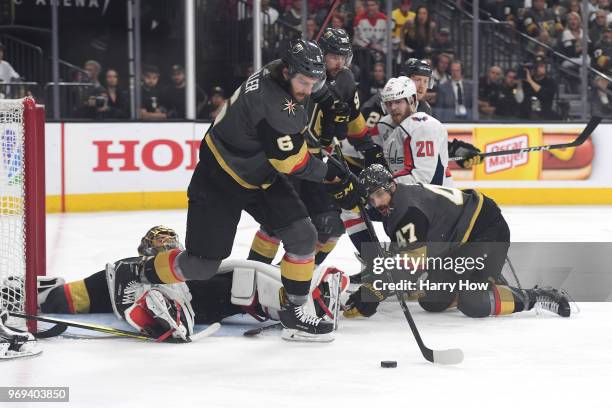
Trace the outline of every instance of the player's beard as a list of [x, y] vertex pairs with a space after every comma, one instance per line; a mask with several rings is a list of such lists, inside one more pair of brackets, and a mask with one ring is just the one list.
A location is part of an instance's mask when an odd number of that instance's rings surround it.
[[388, 205], [381, 205], [377, 207], [376, 206], [376, 210], [382, 214], [380, 215], [387, 216], [388, 216], [391, 210], [390, 206]]

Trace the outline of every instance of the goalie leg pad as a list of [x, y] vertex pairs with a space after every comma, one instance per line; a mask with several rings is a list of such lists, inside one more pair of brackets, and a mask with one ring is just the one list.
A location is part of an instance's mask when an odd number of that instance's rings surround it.
[[259, 303], [264, 314], [269, 318], [274, 320], [278, 320], [278, 312], [280, 309], [280, 299], [279, 292], [282, 287], [279, 273], [277, 278], [263, 272], [257, 271], [253, 268], [243, 267], [238, 267], [234, 269], [232, 281], [232, 296], [231, 300], [233, 304], [244, 307], [247, 311], [251, 310]]

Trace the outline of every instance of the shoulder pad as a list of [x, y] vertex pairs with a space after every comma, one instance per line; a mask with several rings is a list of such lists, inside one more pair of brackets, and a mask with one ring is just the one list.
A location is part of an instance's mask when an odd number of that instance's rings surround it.
[[262, 81], [262, 87], [259, 98], [259, 102], [262, 108], [263, 114], [269, 125], [279, 132], [287, 134], [293, 134], [301, 132], [306, 125], [306, 117], [305, 106], [299, 103], [286, 92], [273, 80], [269, 77], [264, 77]]

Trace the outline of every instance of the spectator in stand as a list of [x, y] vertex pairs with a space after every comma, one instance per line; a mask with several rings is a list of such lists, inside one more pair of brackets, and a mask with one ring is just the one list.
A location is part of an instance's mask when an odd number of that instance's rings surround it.
[[609, 86], [609, 81], [603, 77], [597, 76], [594, 81], [594, 85], [592, 88], [592, 94], [591, 99], [592, 105], [591, 110], [591, 114], [604, 117], [608, 117], [612, 116], [612, 105], [609, 93], [612, 93]]
[[492, 17], [500, 21], [504, 21], [513, 27], [516, 27], [517, 15], [518, 8], [523, 7], [524, 1], [518, 0], [485, 0], [484, 4], [484, 8], [490, 12]]
[[[346, 25], [346, 20], [345, 15], [341, 13], [335, 12], [331, 19], [331, 24], [332, 28], [341, 29], [345, 29]], [[317, 25], [318, 25], [322, 24], [323, 20], [320, 21], [317, 19], [314, 20], [317, 21]]]
[[302, 0], [293, 0], [290, 6], [281, 17], [281, 20], [288, 25], [296, 29], [297, 30], [301, 31], [301, 27], [302, 19], [301, 15], [302, 7]]
[[612, 53], [612, 25], [608, 25], [604, 30], [601, 40], [595, 44], [594, 48], [593, 57], [593, 67], [599, 71], [604, 73], [608, 75], [612, 74], [612, 65], [611, 61]]
[[[344, 1], [341, 1], [334, 13], [332, 17], [331, 22], [333, 28], [339, 28], [346, 29], [347, 14], [349, 13], [349, 9], [348, 5], [344, 4], [343, 5]], [[320, 27], [323, 23], [327, 15], [329, 8], [334, 0], [327, 0], [324, 5], [315, 13], [309, 9], [310, 15], [314, 14], [316, 23]], [[334, 22], [336, 18], [341, 19]], [[340, 20], [342, 21], [340, 25]]]
[[473, 82], [463, 79], [463, 64], [459, 61], [455, 59], [450, 66], [451, 80], [439, 86], [433, 115], [441, 121], [455, 121], [472, 120], [473, 101], [472, 96]]
[[222, 108], [225, 101], [225, 97], [224, 90], [218, 86], [214, 86], [211, 91], [211, 97], [209, 102], [204, 108], [202, 114], [205, 120], [209, 120], [214, 121], [218, 114]]
[[[167, 114], [168, 118], [175, 118], [182, 119], [186, 118], [186, 110], [185, 106], [186, 98], [185, 92], [186, 82], [186, 78], [184, 68], [180, 65], [173, 65], [171, 68], [171, 84], [164, 89], [162, 95], [162, 103], [167, 109]], [[196, 98], [197, 104], [196, 111], [201, 111], [204, 107], [207, 101], [206, 95], [199, 86], [196, 86]]]
[[14, 69], [10, 63], [4, 60], [4, 56], [6, 48], [1, 42], [0, 44], [0, 82], [12, 82], [12, 81], [20, 78], [20, 76]]
[[102, 87], [96, 87], [94, 91], [80, 107], [75, 111], [75, 116], [79, 118], [96, 120], [117, 119], [126, 118], [125, 112], [124, 112], [114, 107], [109, 104], [110, 97], [106, 89]]
[[607, 13], [603, 10], [597, 10], [595, 13], [595, 19], [590, 23], [591, 27], [589, 31], [589, 37], [595, 44], [599, 42], [607, 25]]
[[524, 99], [522, 107], [522, 117], [531, 120], [558, 120], [559, 116], [552, 109], [553, 100], [556, 92], [556, 85], [552, 78], [548, 76], [546, 61], [543, 57], [536, 57], [534, 65], [523, 68], [525, 78], [523, 82]]
[[141, 104], [140, 117], [144, 120], [162, 120], [167, 118], [167, 110], [161, 103], [162, 99], [159, 84], [160, 75], [159, 70], [156, 66], [150, 65], [143, 68], [143, 83], [141, 93]]
[[443, 53], [438, 55], [433, 58], [433, 67], [432, 78], [434, 81], [434, 87], [442, 85], [450, 80], [450, 76], [448, 72], [452, 59], [450, 55], [446, 53]]
[[88, 77], [88, 82], [92, 83], [96, 88], [101, 87], [99, 76], [101, 72], [101, 65], [97, 61], [93, 60], [89, 60], [84, 63], [84, 69], [87, 73], [89, 78]]
[[415, 12], [411, 10], [412, 0], [402, 0], [400, 4], [397, 8], [393, 10], [392, 15], [393, 24], [392, 41], [395, 50], [398, 48], [401, 41], [402, 28], [406, 23], [410, 21], [414, 21], [416, 14]]
[[382, 63], [375, 63], [372, 71], [367, 81], [360, 82], [361, 88], [361, 96], [359, 100], [366, 101], [373, 97], [374, 95], [378, 94], [380, 90], [384, 88], [386, 81], [385, 65]]
[[509, 119], [510, 118], [518, 118], [520, 110], [520, 106], [524, 99], [524, 95], [521, 81], [517, 81], [517, 71], [513, 69], [506, 70], [500, 93], [495, 106], [495, 114], [497, 117]]
[[503, 73], [502, 69], [498, 66], [492, 66], [488, 71], [486, 77], [480, 79], [479, 84], [479, 98], [478, 103], [479, 111], [485, 119], [486, 118], [491, 119], [496, 112], [496, 107], [498, 104], [501, 92], [501, 85]]
[[558, 16], [556, 16], [553, 10], [547, 9], [545, 0], [533, 0], [533, 4], [532, 8], [527, 9], [524, 15], [523, 26], [527, 34], [538, 39], [538, 40], [551, 47], [556, 47], [556, 36], [563, 31], [563, 26]]
[[454, 55], [454, 45], [451, 39], [450, 31], [447, 27], [442, 27], [436, 34], [431, 46], [433, 55], [436, 55], [441, 53], [445, 53], [450, 55]]
[[318, 33], [318, 27], [315, 20], [312, 18], [308, 18], [306, 22], [306, 27], [307, 39], [313, 41], [315, 40], [316, 36]]
[[105, 76], [106, 90], [106, 94], [108, 97], [107, 103], [109, 108], [115, 110], [112, 115], [116, 118], [127, 118], [129, 113], [129, 101], [127, 93], [119, 87], [119, 78], [117, 70], [110, 68], [106, 72]]
[[[562, 66], [567, 69], [577, 69], [582, 63], [582, 39], [583, 33], [581, 16], [575, 12], [570, 12], [567, 16], [567, 28], [562, 32], [561, 43], [564, 54], [571, 60], [562, 62]], [[587, 56], [587, 63], [590, 63], [590, 58]], [[587, 37], [587, 43], [589, 40]]]
[[406, 22], [402, 28], [402, 32], [400, 40], [400, 49], [404, 54], [404, 59], [411, 58], [423, 59], [431, 53], [433, 40], [434, 40], [436, 24], [430, 17], [429, 10], [424, 6], [419, 6], [416, 11], [416, 16], [414, 20]]
[[[327, 8], [330, 2], [327, 0], [308, 0], [308, 12], [313, 15], [322, 9]], [[280, 10], [287, 11], [292, 7], [294, 2], [291, 0], [277, 0], [277, 4]], [[300, 5], [302, 1], [300, 0]]]
[[279, 12], [274, 8], [270, 6], [270, 0], [261, 0], [261, 8], [262, 20], [264, 24], [270, 24], [268, 25], [274, 24], [278, 20], [279, 16]]
[[382, 54], [386, 54], [386, 46], [387, 24], [385, 14], [381, 13], [379, 9], [379, 4], [377, 0], [367, 0], [366, 5], [366, 11], [356, 16], [354, 22], [354, 33], [353, 44], [357, 47], [368, 49]]

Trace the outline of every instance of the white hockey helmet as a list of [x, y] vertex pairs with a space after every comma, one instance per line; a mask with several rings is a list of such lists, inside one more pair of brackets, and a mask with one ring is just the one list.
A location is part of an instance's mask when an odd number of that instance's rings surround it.
[[391, 101], [399, 100], [405, 98], [411, 107], [416, 111], [416, 85], [411, 79], [405, 76], [398, 76], [400, 77], [390, 79], [380, 93], [381, 97], [381, 106], [384, 113], [387, 114], [385, 103]]

